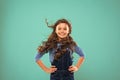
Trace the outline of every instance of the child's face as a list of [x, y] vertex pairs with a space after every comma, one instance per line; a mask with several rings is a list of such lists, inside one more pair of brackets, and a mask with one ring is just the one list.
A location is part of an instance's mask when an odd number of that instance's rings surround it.
[[65, 23], [61, 23], [56, 26], [56, 30], [55, 31], [58, 37], [60, 38], [64, 38], [68, 36], [69, 32], [69, 28], [67, 24]]

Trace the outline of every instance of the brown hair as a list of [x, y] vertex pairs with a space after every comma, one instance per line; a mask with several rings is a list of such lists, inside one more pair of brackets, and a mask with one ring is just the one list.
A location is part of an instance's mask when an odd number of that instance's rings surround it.
[[[47, 20], [46, 22], [48, 27], [52, 28], [53, 30], [50, 36], [49, 36], [47, 41], [43, 41], [42, 45], [38, 47], [38, 51], [42, 54], [47, 53], [49, 50], [54, 48], [55, 50], [56, 48], [56, 53], [54, 57], [56, 60], [62, 56], [60, 55], [62, 55], [66, 52], [68, 47], [73, 51], [74, 51], [74, 47], [76, 44], [73, 40], [71, 36], [70, 37], [72, 26], [71, 28], [71, 24], [65, 19], [60, 19], [57, 21], [56, 22], [54, 25], [49, 26]], [[56, 30], [56, 26], [61, 23], [66, 23], [68, 25], [69, 29], [69, 33], [67, 37], [62, 39], [61, 39], [59, 42], [58, 37], [55, 31]], [[58, 42], [61, 43], [61, 48], [59, 51], [57, 48], [57, 44]]]

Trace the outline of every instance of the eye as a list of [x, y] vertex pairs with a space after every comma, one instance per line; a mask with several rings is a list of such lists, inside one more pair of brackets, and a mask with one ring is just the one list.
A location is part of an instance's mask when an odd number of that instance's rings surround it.
[[58, 28], [58, 30], [61, 30], [61, 28]]
[[64, 28], [64, 30], [67, 30], [67, 28]]

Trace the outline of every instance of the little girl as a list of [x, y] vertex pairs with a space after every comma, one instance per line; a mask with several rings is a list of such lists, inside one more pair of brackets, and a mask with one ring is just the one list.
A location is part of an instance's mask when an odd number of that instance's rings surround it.
[[[56, 22], [54, 25], [50, 26], [47, 26], [53, 29], [53, 30], [52, 34], [49, 37], [47, 41], [44, 41], [42, 45], [38, 47], [38, 53], [35, 58], [36, 62], [45, 72], [50, 73], [50, 80], [74, 80], [74, 72], [78, 70], [82, 63], [84, 59], [84, 55], [83, 52], [79, 46], [78, 48], [78, 46], [74, 41], [70, 35], [71, 33], [71, 28], [72, 28], [70, 23], [65, 19], [61, 19], [57, 21]], [[50, 68], [46, 67], [40, 59], [45, 53], [48, 53], [49, 51], [49, 55], [51, 66]], [[77, 53], [80, 57], [78, 60], [77, 64], [76, 65], [72, 65], [73, 61], [73, 52]]]

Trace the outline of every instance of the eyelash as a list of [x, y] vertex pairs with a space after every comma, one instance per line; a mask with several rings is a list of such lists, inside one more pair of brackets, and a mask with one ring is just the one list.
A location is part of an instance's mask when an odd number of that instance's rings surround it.
[[[60, 30], [61, 30], [61, 28], [57, 29]], [[64, 30], [67, 30], [65, 27]]]

